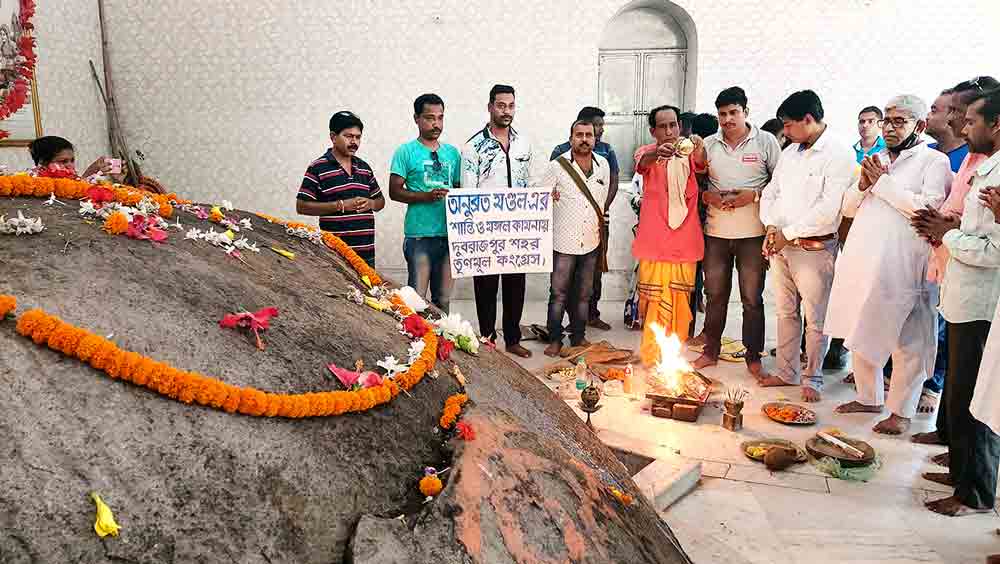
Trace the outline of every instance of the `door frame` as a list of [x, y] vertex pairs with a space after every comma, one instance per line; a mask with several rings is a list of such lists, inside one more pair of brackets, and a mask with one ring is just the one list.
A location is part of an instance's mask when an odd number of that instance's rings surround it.
[[645, 74], [646, 59], [648, 55], [680, 55], [683, 65], [683, 82], [680, 86], [681, 99], [677, 103], [683, 112], [687, 91], [689, 48], [660, 48], [658, 49], [598, 49], [598, 71], [597, 92], [598, 107], [603, 108], [605, 104], [602, 98], [601, 79], [601, 72], [602, 61], [605, 57], [616, 58], [630, 57], [636, 59], [636, 75], [634, 84], [636, 105], [640, 107], [633, 110], [633, 144], [637, 147], [641, 145], [643, 141], [644, 124], [651, 108], [642, 107], [647, 105], [647, 101], [643, 99], [645, 90]]

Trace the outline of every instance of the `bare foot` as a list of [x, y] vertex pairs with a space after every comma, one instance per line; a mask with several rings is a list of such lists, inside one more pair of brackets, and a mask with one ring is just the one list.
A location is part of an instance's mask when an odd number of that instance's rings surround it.
[[768, 375], [757, 378], [757, 382], [759, 386], [764, 387], [796, 386], [798, 384], [792, 384], [788, 383], [781, 379], [776, 376], [770, 375]]
[[531, 351], [519, 344], [515, 344], [506, 347], [506, 352], [524, 358], [530, 358], [532, 355]]
[[937, 406], [939, 401], [939, 395], [933, 393], [927, 390], [923, 390], [918, 404], [917, 411], [919, 413], [932, 413]]
[[916, 444], [937, 445], [945, 445], [937, 431], [933, 431], [931, 432], [917, 433], [911, 437], [911, 441]]
[[703, 369], [703, 368], [716, 366], [718, 364], [718, 360], [710, 357], [702, 353], [692, 364], [693, 368], [698, 369]]
[[873, 428], [873, 432], [890, 435], [898, 435], [907, 431], [910, 426], [910, 419], [908, 418], [901, 417], [895, 414], [890, 414], [890, 416], [877, 424]]
[[748, 363], [747, 368], [751, 375], [758, 379], [765, 378], [770, 376], [763, 368], [762, 364], [759, 360], [757, 361]]
[[855, 379], [854, 374], [855, 373], [851, 372], [843, 379], [843, 383], [849, 384], [853, 384], [855, 383]]
[[968, 507], [955, 497], [951, 496], [946, 498], [926, 502], [925, 506], [932, 511], [947, 516], [961, 516], [974, 514], [987, 513], [993, 511], [993, 508], [979, 509]]
[[695, 336], [687, 341], [687, 345], [689, 348], [694, 347], [700, 347], [705, 345], [705, 338], [704, 333], [700, 333], [696, 336]]
[[926, 472], [921, 475], [926, 480], [947, 486], [954, 486], [953, 482], [949, 473]]
[[883, 406], [870, 406], [862, 404], [857, 401], [853, 401], [841, 405], [834, 409], [836, 412], [841, 414], [858, 413], [881, 413], [883, 410]]
[[809, 403], [815, 403], [821, 401], [822, 397], [820, 392], [812, 387], [806, 386], [801, 387], [802, 398], [804, 402]]
[[945, 467], [950, 467], [950, 452], [945, 452], [940, 454], [930, 457], [930, 461], [934, 464]]
[[562, 348], [561, 343], [551, 343], [544, 349], [543, 353], [545, 356], [552, 357], [558, 357]]

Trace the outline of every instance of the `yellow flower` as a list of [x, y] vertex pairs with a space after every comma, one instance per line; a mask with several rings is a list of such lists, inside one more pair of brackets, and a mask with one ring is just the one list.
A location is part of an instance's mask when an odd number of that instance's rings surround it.
[[95, 532], [102, 538], [108, 535], [118, 536], [119, 526], [115, 521], [114, 517], [111, 510], [102, 500], [96, 491], [89, 494], [96, 506], [96, 518], [94, 526]]
[[369, 288], [372, 288], [372, 284], [369, 277], [365, 275], [361, 277], [362, 282]]
[[215, 223], [220, 223], [224, 219], [224, 215], [219, 206], [215, 206], [210, 209], [209, 220]]
[[295, 256], [295, 253], [285, 250], [274, 247], [270, 247], [273, 251], [289, 259], [290, 260], [294, 260]]
[[232, 242], [235, 238], [235, 234], [232, 230], [228, 230], [223, 234]]

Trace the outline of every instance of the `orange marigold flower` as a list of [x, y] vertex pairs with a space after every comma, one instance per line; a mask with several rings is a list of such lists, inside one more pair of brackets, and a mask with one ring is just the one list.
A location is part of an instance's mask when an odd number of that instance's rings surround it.
[[159, 215], [164, 218], [167, 219], [171, 218], [173, 213], [173, 209], [172, 205], [165, 201], [160, 202], [159, 209]]
[[122, 379], [131, 381], [135, 371], [139, 364], [143, 355], [130, 351], [124, 353], [123, 365], [119, 373], [119, 375]]
[[119, 235], [126, 232], [129, 226], [129, 222], [125, 214], [119, 211], [117, 211], [108, 216], [101, 228], [106, 232], [113, 235]]
[[420, 481], [419, 486], [421, 493], [425, 496], [432, 497], [437, 495], [443, 490], [443, 482], [435, 475], [424, 476]]
[[41, 344], [47, 341], [52, 332], [59, 323], [59, 319], [53, 316], [45, 315], [35, 326], [31, 334], [32, 340], [37, 344]]
[[154, 368], [156, 361], [148, 357], [143, 356], [136, 367], [132, 376], [132, 382], [140, 386], [145, 386], [149, 380], [150, 373]]
[[114, 354], [112, 354], [110, 359], [106, 363], [104, 371], [108, 374], [108, 376], [114, 379], [118, 379], [121, 377], [121, 373], [125, 365], [126, 352], [116, 348]]

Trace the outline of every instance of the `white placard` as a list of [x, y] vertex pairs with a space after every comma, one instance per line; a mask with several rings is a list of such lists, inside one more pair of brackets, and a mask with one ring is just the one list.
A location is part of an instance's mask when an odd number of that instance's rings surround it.
[[452, 278], [464, 278], [481, 275], [511, 273], [552, 272], [552, 227], [551, 188], [538, 188], [518, 189], [510, 188], [488, 189], [452, 189], [447, 196], [446, 209]]

